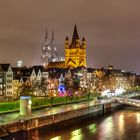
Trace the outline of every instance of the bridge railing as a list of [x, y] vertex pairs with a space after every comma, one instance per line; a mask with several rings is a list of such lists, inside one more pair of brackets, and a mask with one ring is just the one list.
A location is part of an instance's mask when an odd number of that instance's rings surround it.
[[140, 96], [140, 93], [132, 93], [134, 94], [130, 94], [126, 96], [127, 95], [120, 97], [114, 97], [113, 99], [116, 103], [116, 101], [120, 103], [134, 106], [140, 107], [140, 100], [136, 99], [132, 99], [132, 97], [135, 97]]

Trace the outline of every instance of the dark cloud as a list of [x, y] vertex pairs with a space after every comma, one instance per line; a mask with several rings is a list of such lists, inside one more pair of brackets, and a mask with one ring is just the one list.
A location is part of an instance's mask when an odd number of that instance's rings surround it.
[[140, 39], [139, 41], [140, 33], [140, 7], [139, 9], [140, 1], [138, 0], [72, 0], [39, 0], [41, 1], [35, 0], [14, 0], [10, 1], [1, 1], [0, 4], [0, 63], [5, 62], [9, 62], [13, 65], [15, 65], [17, 60], [22, 59], [25, 65], [40, 64], [41, 46], [43, 41], [45, 28], [48, 27], [49, 34], [51, 35], [51, 31], [54, 31], [56, 36], [56, 42], [60, 55], [64, 55], [64, 41], [66, 34], [71, 38], [73, 31], [73, 27], [76, 22], [78, 29], [79, 35], [81, 38], [85, 36], [87, 43], [87, 49], [88, 67], [100, 67], [104, 66], [107, 67], [107, 65], [111, 64], [118, 68], [126, 69], [134, 71], [140, 71], [139, 62], [140, 57], [138, 52], [140, 51]]

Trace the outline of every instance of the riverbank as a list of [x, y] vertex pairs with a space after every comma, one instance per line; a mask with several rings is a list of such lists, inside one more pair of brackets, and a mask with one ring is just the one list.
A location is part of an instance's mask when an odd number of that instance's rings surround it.
[[[42, 126], [47, 126], [47, 127], [57, 125], [62, 122], [67, 123], [70, 119], [73, 122], [74, 119], [83, 117], [84, 118], [87, 116], [94, 116], [98, 115], [102, 116], [102, 115], [106, 114], [106, 112], [113, 110], [116, 108], [123, 106], [117, 103], [113, 103], [111, 99], [107, 99], [109, 100], [103, 100], [99, 101], [99, 100], [86, 101], [79, 103], [78, 102], [71, 104], [67, 104], [51, 108], [46, 108], [40, 109], [36, 111], [33, 111], [32, 115], [24, 116], [19, 116], [19, 114], [17, 111], [14, 115], [14, 113], [10, 114], [12, 113], [1, 115], [4, 117], [4, 121], [0, 121], [0, 137], [11, 134], [12, 133], [23, 131], [27, 132], [26, 131], [41, 127], [42, 129]], [[135, 97], [131, 95], [130, 98]], [[9, 116], [12, 116], [10, 119], [9, 120]], [[138, 96], [136, 92], [135, 94]], [[127, 96], [125, 97], [130, 97], [128, 96]]]
[[108, 111], [103, 114], [101, 113], [97, 115], [88, 115], [75, 118], [71, 119], [55, 124], [53, 124], [49, 126], [45, 126], [27, 131], [22, 131], [15, 133], [13, 133], [6, 137], [0, 138], [3, 140], [38, 140], [68, 140], [106, 140], [121, 139], [125, 140], [132, 139], [139, 140], [140, 138], [139, 131], [140, 127], [139, 118], [140, 113], [136, 107], [128, 106], [123, 105], [118, 108], [118, 107]]
[[9, 133], [12, 133], [20, 131], [25, 131], [40, 127], [45, 126], [47, 126], [62, 122], [68, 120], [82, 116], [91, 115], [96, 115], [100, 113], [104, 113], [108, 110], [110, 110], [120, 106], [120, 104], [115, 104], [110, 102], [112, 101], [107, 101], [103, 103], [95, 103], [94, 101], [90, 101], [90, 102], [75, 104], [67, 105], [63, 106], [53, 109], [53, 108], [50, 110], [45, 110], [41, 112], [38, 112], [38, 114], [34, 114], [30, 116], [19, 116], [14, 120], [10, 122], [3, 122], [0, 126], [1, 131], [0, 136], [9, 135]]

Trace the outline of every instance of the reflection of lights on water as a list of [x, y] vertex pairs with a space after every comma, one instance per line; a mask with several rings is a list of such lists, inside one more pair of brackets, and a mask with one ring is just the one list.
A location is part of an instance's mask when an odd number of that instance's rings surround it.
[[108, 117], [105, 121], [112, 121], [112, 117]]
[[112, 137], [113, 133], [112, 134], [113, 128], [113, 122], [112, 117], [109, 117], [106, 119], [105, 120], [102, 124], [103, 130], [104, 128], [104, 133], [106, 134], [110, 137]]
[[137, 123], [140, 123], [140, 113], [137, 113], [136, 115]]
[[92, 124], [87, 127], [91, 133], [95, 134], [97, 130], [96, 124]]
[[71, 132], [71, 136], [70, 140], [82, 140], [83, 139], [83, 135], [82, 134], [81, 129], [76, 129], [78, 130], [75, 130]]
[[75, 130], [71, 132], [71, 136], [75, 136], [81, 134], [81, 129], [76, 129], [78, 130]]
[[56, 136], [58, 137], [51, 138], [50, 140], [62, 140], [61, 136]]
[[71, 137], [70, 140], [83, 140], [83, 135], [76, 135], [78, 136]]
[[119, 124], [118, 122], [119, 126], [119, 131], [122, 133], [124, 133], [124, 115], [122, 113], [119, 117]]

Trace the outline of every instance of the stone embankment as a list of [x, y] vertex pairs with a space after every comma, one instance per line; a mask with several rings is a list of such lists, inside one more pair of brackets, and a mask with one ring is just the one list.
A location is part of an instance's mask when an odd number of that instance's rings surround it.
[[104, 103], [95, 103], [94, 101], [90, 101], [90, 102], [83, 103], [70, 105], [61, 107], [58, 107], [58, 109], [54, 109], [52, 108], [51, 110], [42, 112], [34, 115], [35, 114], [28, 116], [20, 116], [14, 120], [10, 122], [4, 123], [0, 125], [0, 137], [5, 135], [23, 130], [28, 130], [44, 126], [49, 125], [50, 125], [64, 121], [78, 117], [86, 115], [102, 113], [115, 107], [120, 105], [121, 104], [116, 104], [111, 102], [111, 101]]

